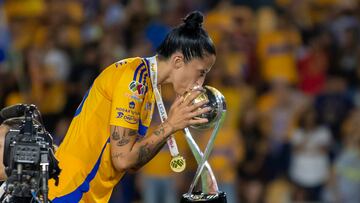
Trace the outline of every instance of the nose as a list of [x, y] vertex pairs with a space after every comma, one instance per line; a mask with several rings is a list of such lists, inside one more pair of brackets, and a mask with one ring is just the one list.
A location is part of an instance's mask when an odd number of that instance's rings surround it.
[[204, 80], [205, 82], [205, 77], [201, 77], [196, 81], [196, 85], [201, 86], [203, 86]]

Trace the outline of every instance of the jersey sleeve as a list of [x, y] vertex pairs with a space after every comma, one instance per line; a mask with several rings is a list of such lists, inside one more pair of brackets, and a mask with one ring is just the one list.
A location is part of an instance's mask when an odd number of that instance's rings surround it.
[[111, 109], [110, 116], [110, 125], [119, 126], [136, 130], [138, 129], [140, 118], [142, 102], [143, 102], [144, 86], [140, 81], [140, 74], [142, 73], [141, 69], [144, 65], [141, 61], [139, 62], [125, 65], [120, 68], [126, 68], [123, 75], [117, 81], [113, 87], [113, 91]]

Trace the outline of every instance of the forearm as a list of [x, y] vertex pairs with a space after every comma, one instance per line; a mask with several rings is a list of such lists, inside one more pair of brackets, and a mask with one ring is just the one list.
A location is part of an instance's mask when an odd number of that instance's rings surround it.
[[[138, 169], [144, 165], [152, 159], [159, 151], [164, 145], [169, 136], [174, 133], [172, 126], [165, 122], [159, 126], [156, 130], [149, 135], [142, 139], [137, 140], [126, 150], [120, 146], [117, 150], [112, 151], [112, 159], [115, 164], [115, 167], [119, 170]], [[122, 145], [127, 145], [127, 142], [130, 142], [129, 138], [124, 137], [118, 141], [117, 146]], [[129, 137], [138, 132], [134, 130], [129, 131]]]
[[172, 128], [169, 124], [165, 122], [165, 123], [161, 124], [155, 131], [151, 133], [151, 135], [143, 139], [142, 139], [135, 143], [133, 148], [131, 152], [132, 152], [133, 161], [134, 161], [131, 168], [134, 169], [138, 169], [144, 165], [148, 162], [159, 152], [166, 142], [169, 136], [174, 133]]
[[208, 102], [205, 100], [194, 104], [190, 103], [202, 92], [198, 91], [194, 91], [186, 100], [182, 97], [177, 97], [169, 111], [167, 121], [160, 125], [154, 132], [142, 139], [138, 140], [137, 131], [119, 126], [111, 125], [111, 134], [110, 138], [111, 150], [111, 156], [114, 167], [121, 172], [131, 169], [138, 169], [153, 158], [163, 146], [170, 135], [179, 130], [191, 125], [201, 124], [209, 121], [205, 118], [195, 119], [195, 117], [211, 110], [211, 107], [199, 108]]

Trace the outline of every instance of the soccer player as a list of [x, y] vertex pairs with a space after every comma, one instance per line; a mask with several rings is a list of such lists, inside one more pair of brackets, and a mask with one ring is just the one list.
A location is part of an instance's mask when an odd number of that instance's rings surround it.
[[[192, 89], [203, 84], [206, 74], [214, 64], [216, 56], [214, 45], [206, 32], [202, 27], [203, 17], [200, 12], [193, 12], [187, 16], [182, 24], [172, 30], [158, 48], [156, 57], [142, 58], [138, 57], [121, 60], [107, 67], [95, 80], [83, 99], [77, 110], [66, 135], [56, 153], [62, 170], [59, 179], [59, 185], [55, 186], [54, 180], [49, 180], [49, 197], [53, 203], [62, 202], [108, 202], [114, 187], [127, 170], [136, 170], [152, 159], [163, 146], [170, 135], [190, 125], [206, 123], [208, 119], [200, 119], [195, 117], [210, 110], [209, 108], [199, 108], [207, 102], [205, 101], [194, 104], [193, 100], [201, 93]], [[156, 128], [154, 132], [148, 134], [147, 129], [150, 124], [155, 103], [154, 88], [167, 83], [172, 84], [175, 92], [178, 96], [170, 108], [166, 121]], [[182, 97], [187, 92], [191, 92], [190, 96]], [[155, 75], [158, 81], [153, 85]]]

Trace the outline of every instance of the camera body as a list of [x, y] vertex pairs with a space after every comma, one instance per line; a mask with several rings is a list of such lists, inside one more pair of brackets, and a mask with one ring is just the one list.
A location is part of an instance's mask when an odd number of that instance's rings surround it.
[[35, 118], [37, 116], [36, 111], [40, 114], [34, 105], [24, 105], [24, 117], [18, 117], [9, 119], [3, 122], [11, 127], [5, 138], [4, 149], [4, 157], [3, 161], [7, 177], [5, 191], [5, 197], [2, 202], [28, 202], [32, 199], [39, 201], [48, 202], [47, 198], [48, 192], [48, 187], [47, 183], [49, 178], [53, 178], [57, 180], [60, 170], [58, 166], [58, 162], [54, 155], [53, 141], [51, 136], [45, 129], [40, 121]]

